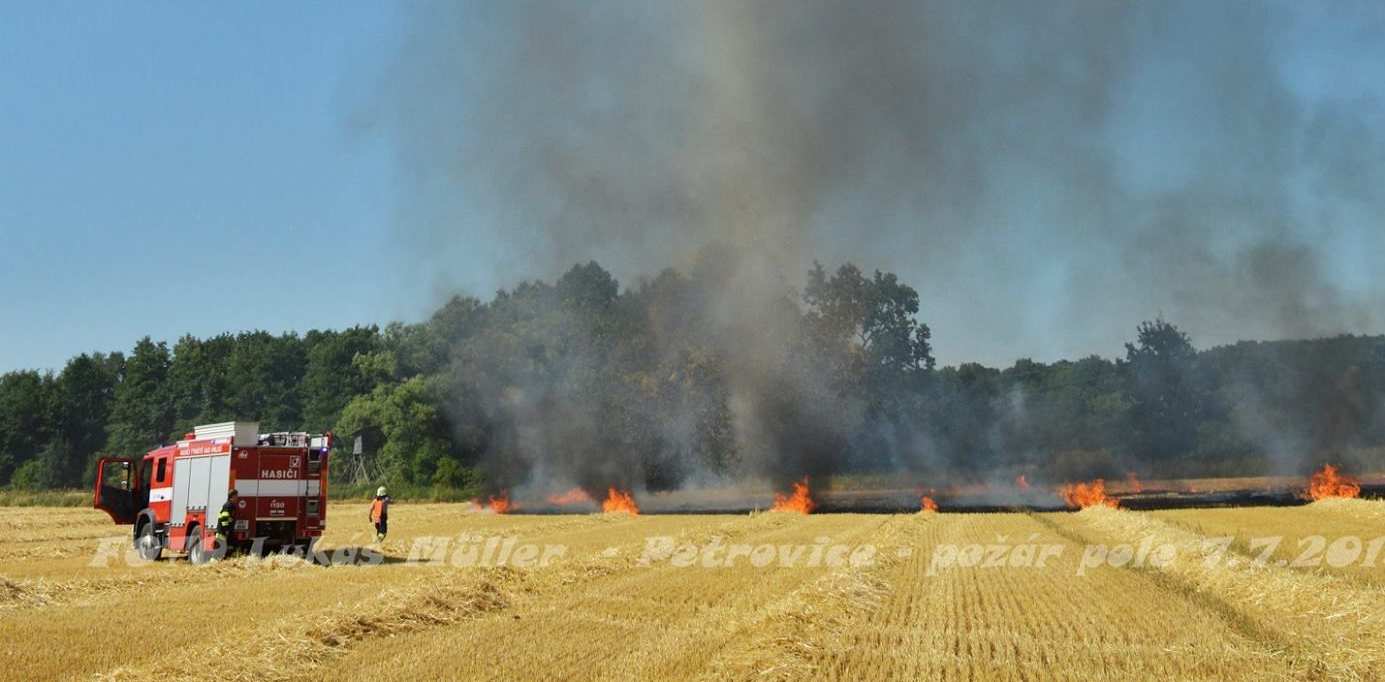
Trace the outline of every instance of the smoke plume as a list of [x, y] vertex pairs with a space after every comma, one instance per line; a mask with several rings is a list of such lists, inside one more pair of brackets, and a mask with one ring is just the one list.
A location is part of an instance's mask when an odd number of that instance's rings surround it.
[[810, 260], [852, 261], [896, 272], [924, 293], [924, 316], [939, 332], [935, 346], [944, 362], [972, 360], [1003, 364], [1017, 357], [1075, 357], [1118, 349], [1136, 323], [1161, 312], [1209, 343], [1381, 329], [1382, 291], [1369, 254], [1385, 252], [1380, 216], [1382, 106], [1379, 87], [1330, 79], [1332, 68], [1381, 62], [1383, 11], [1371, 3], [1314, 10], [1274, 3], [780, 2], [683, 3], [441, 3], [414, 7], [397, 58], [382, 81], [377, 115], [399, 152], [404, 196], [399, 216], [411, 263], [426, 262], [426, 274], [480, 293], [594, 258], [625, 281], [691, 262], [701, 246], [719, 241], [746, 255], [754, 286], [775, 291], [798, 282]]
[[[797, 287], [812, 260], [856, 262], [897, 273], [921, 291], [921, 317], [935, 329], [935, 348], [944, 362], [1070, 357], [1117, 351], [1139, 321], [1158, 314], [1181, 323], [1200, 343], [1381, 331], [1385, 299], [1371, 254], [1383, 253], [1380, 87], [1333, 78], [1333, 54], [1354, 55], [1347, 63], [1381, 63], [1385, 14], [1376, 3], [1313, 9], [1265, 2], [795, 2], [442, 3], [412, 6], [397, 57], [382, 79], [375, 115], [398, 151], [403, 195], [398, 218], [410, 263], [448, 288], [484, 291], [529, 277], [548, 277], [593, 258], [627, 284], [666, 268], [720, 268], [718, 294], [703, 303], [714, 326], [703, 333], [728, 362], [730, 400], [743, 450], [762, 453], [767, 469], [812, 474], [816, 448], [834, 448], [834, 422], [860, 406], [822, 404], [821, 376], [784, 372], [783, 339], [791, 333], [771, 311]], [[779, 430], [783, 423], [820, 425], [822, 432]]]

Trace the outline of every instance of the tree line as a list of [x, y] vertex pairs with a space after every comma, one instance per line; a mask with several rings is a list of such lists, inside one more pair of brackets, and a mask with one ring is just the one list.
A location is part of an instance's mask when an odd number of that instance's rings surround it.
[[551, 470], [593, 487], [607, 481], [656, 489], [674, 487], [694, 474], [832, 474], [911, 471], [928, 480], [1018, 474], [1058, 480], [1137, 473], [1148, 476], [1259, 474], [1330, 461], [1379, 469], [1385, 432], [1385, 336], [1345, 336], [1307, 341], [1243, 342], [1199, 351], [1173, 323], [1157, 319], [1139, 325], [1121, 355], [1042, 363], [1023, 359], [1004, 369], [972, 363], [938, 368], [931, 353], [931, 329], [918, 319], [919, 294], [892, 274], [816, 265], [802, 290], [773, 300], [750, 329], [724, 324], [723, 275], [712, 268], [665, 272], [624, 289], [595, 262], [576, 266], [552, 283], [529, 280], [488, 300], [455, 296], [424, 322], [277, 334], [253, 331], [166, 342], [143, 338], [129, 351], [78, 354], [59, 371], [18, 370], [0, 376], [0, 486], [36, 489], [88, 486], [100, 454], [135, 455], [176, 439], [195, 425], [236, 419], [260, 421], [263, 430], [334, 431], [345, 448], [356, 434], [365, 438], [384, 481], [441, 488], [504, 487]]

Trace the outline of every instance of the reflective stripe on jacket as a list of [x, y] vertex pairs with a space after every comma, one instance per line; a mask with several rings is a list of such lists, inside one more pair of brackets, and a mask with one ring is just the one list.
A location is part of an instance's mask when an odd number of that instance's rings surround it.
[[217, 518], [217, 528], [218, 534], [224, 534], [229, 532], [233, 523], [233, 507], [229, 501], [221, 509]]

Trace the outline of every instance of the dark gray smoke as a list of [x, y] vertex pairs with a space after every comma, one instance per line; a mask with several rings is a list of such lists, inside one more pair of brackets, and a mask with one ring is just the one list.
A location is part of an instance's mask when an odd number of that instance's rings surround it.
[[[796, 286], [813, 258], [893, 271], [917, 288], [942, 362], [1115, 354], [1139, 321], [1160, 314], [1183, 325], [1200, 344], [1381, 330], [1385, 300], [1374, 254], [1385, 253], [1380, 89], [1342, 74], [1343, 67], [1380, 69], [1385, 12], [1374, 2], [1307, 9], [1267, 2], [795, 2], [443, 3], [411, 6], [399, 55], [384, 77], [377, 114], [399, 151], [403, 197], [399, 218], [411, 264], [445, 284], [482, 292], [531, 276], [551, 277], [576, 262], [595, 259], [626, 282], [671, 265], [686, 268], [712, 243], [737, 254], [719, 308], [721, 348], [729, 354], [740, 437], [751, 451], [785, 447], [766, 427], [764, 395], [782, 345], [769, 310]], [[816, 378], [800, 377], [784, 391], [813, 394]]]
[[482, 293], [529, 276], [552, 276], [576, 262], [596, 259], [623, 280], [688, 263], [701, 246], [717, 240], [751, 252], [769, 272], [756, 275], [767, 287], [794, 284], [812, 259], [849, 260], [897, 272], [920, 289], [943, 362], [1113, 354], [1137, 321], [1161, 312], [1205, 343], [1381, 329], [1382, 292], [1371, 255], [1385, 252], [1381, 229], [1381, 102], [1359, 79], [1331, 77], [1344, 67], [1379, 72], [1383, 13], [1378, 4], [1338, 5], [1313, 11], [1272, 3], [912, 2], [444, 3], [414, 7], [397, 62], [387, 71], [379, 114], [400, 152], [404, 194], [400, 226], [429, 275]]

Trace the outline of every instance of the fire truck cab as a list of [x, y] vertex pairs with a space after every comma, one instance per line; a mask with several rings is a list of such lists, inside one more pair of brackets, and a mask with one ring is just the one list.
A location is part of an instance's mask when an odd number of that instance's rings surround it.
[[[266, 551], [295, 545], [307, 552], [326, 527], [327, 480], [332, 434], [314, 435], [300, 432], [260, 434], [257, 422], [230, 422], [198, 426], [175, 444], [151, 450], [139, 460], [107, 457], [99, 460], [92, 506], [107, 512], [116, 524], [133, 524], [134, 549], [145, 559], [156, 560], [164, 549], [186, 553], [193, 563], [203, 563], [229, 549]], [[217, 546], [217, 517], [232, 488], [238, 491], [239, 500], [228, 537], [228, 549]]]

